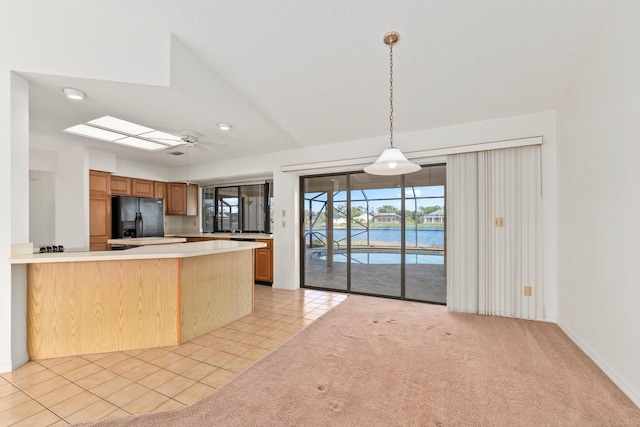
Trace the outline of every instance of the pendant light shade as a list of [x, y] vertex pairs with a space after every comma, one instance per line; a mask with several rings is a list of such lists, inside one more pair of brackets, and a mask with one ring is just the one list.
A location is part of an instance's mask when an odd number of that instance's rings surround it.
[[364, 170], [367, 173], [375, 175], [397, 175], [415, 172], [421, 169], [420, 165], [410, 162], [399, 149], [391, 147], [386, 149], [385, 149], [376, 162], [366, 167]]
[[390, 51], [390, 113], [389, 117], [390, 123], [390, 147], [384, 150], [376, 162], [364, 168], [365, 173], [376, 175], [400, 175], [415, 172], [421, 169], [421, 166], [411, 162], [407, 159], [399, 149], [393, 146], [393, 50], [393, 44], [399, 40], [399, 34], [396, 32], [389, 32], [383, 37], [384, 42], [389, 45]]

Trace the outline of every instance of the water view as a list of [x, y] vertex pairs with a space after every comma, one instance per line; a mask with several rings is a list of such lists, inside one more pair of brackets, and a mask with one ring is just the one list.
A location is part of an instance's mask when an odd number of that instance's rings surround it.
[[[371, 252], [351, 252], [351, 263], [370, 264], [400, 264], [401, 260], [401, 254], [399, 253]], [[405, 264], [431, 264], [440, 265], [444, 264], [444, 256], [436, 254], [405, 254]], [[346, 252], [338, 252], [334, 254], [333, 260], [336, 262], [347, 262], [347, 256]], [[318, 258], [326, 261], [326, 256], [322, 255]]]
[[[375, 228], [371, 227], [367, 237], [367, 230], [363, 228], [352, 228], [352, 245], [387, 246], [400, 246], [401, 238], [401, 227]], [[444, 227], [438, 227], [423, 227], [413, 228], [407, 227], [405, 234], [407, 248], [416, 247], [428, 247], [444, 249]], [[334, 242], [337, 242], [337, 246], [346, 247], [347, 241], [347, 232], [346, 228], [334, 228], [333, 235]], [[314, 228], [314, 246], [324, 246], [324, 242], [327, 234], [325, 228]], [[306, 230], [307, 244], [309, 244], [309, 230]]]

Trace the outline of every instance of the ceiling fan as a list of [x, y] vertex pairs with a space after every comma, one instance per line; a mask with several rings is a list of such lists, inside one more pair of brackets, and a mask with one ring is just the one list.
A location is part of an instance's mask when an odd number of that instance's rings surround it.
[[[190, 147], [210, 153], [215, 152], [209, 147], [222, 146], [226, 146], [229, 144], [206, 141], [200, 141], [201, 134], [192, 130], [182, 129], [179, 133], [180, 140], [183, 141], [186, 148], [184, 153], [176, 150], [171, 151], [167, 150], [168, 154], [177, 155], [186, 154], [186, 183], [190, 185], [189, 174], [189, 155]], [[167, 147], [170, 148], [178, 148], [176, 147]]]
[[[213, 147], [219, 147], [226, 146], [229, 144], [209, 141], [200, 141], [201, 134], [193, 130], [184, 129], [179, 131], [179, 137], [181, 141], [183, 141], [188, 150], [190, 148], [195, 148], [202, 151], [210, 152], [214, 152]], [[170, 148], [176, 148], [174, 147], [167, 147]]]

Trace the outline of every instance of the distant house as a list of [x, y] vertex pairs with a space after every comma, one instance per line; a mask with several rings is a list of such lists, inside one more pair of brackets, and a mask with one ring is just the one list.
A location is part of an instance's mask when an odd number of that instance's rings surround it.
[[445, 210], [444, 209], [440, 209], [435, 211], [424, 216], [423, 221], [423, 223], [444, 223], [445, 214]]
[[353, 218], [353, 221], [360, 223], [365, 224], [368, 222], [373, 222], [374, 220], [374, 215], [370, 214], [362, 214]]
[[393, 223], [400, 222], [401, 218], [401, 216], [395, 213], [378, 213], [373, 216], [373, 221], [371, 222], [378, 223]]
[[338, 217], [333, 219], [333, 224], [336, 225], [343, 225], [347, 222], [345, 217]]

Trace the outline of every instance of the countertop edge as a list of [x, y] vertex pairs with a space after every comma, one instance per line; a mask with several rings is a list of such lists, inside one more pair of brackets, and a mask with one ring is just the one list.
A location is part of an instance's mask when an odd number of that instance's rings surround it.
[[257, 242], [219, 241], [214, 241], [170, 244], [142, 246], [122, 251], [96, 251], [52, 253], [40, 253], [11, 257], [9, 262], [13, 265], [47, 263], [82, 262], [105, 261], [139, 260], [146, 259], [162, 259], [194, 257], [266, 247], [265, 243]]
[[188, 238], [192, 237], [197, 238], [209, 238], [214, 239], [218, 238], [249, 239], [254, 239], [273, 240], [273, 234], [249, 233], [199, 233], [195, 232], [191, 233], [187, 232], [188, 233], [174, 233], [166, 234], [165, 237], [183, 237]]

